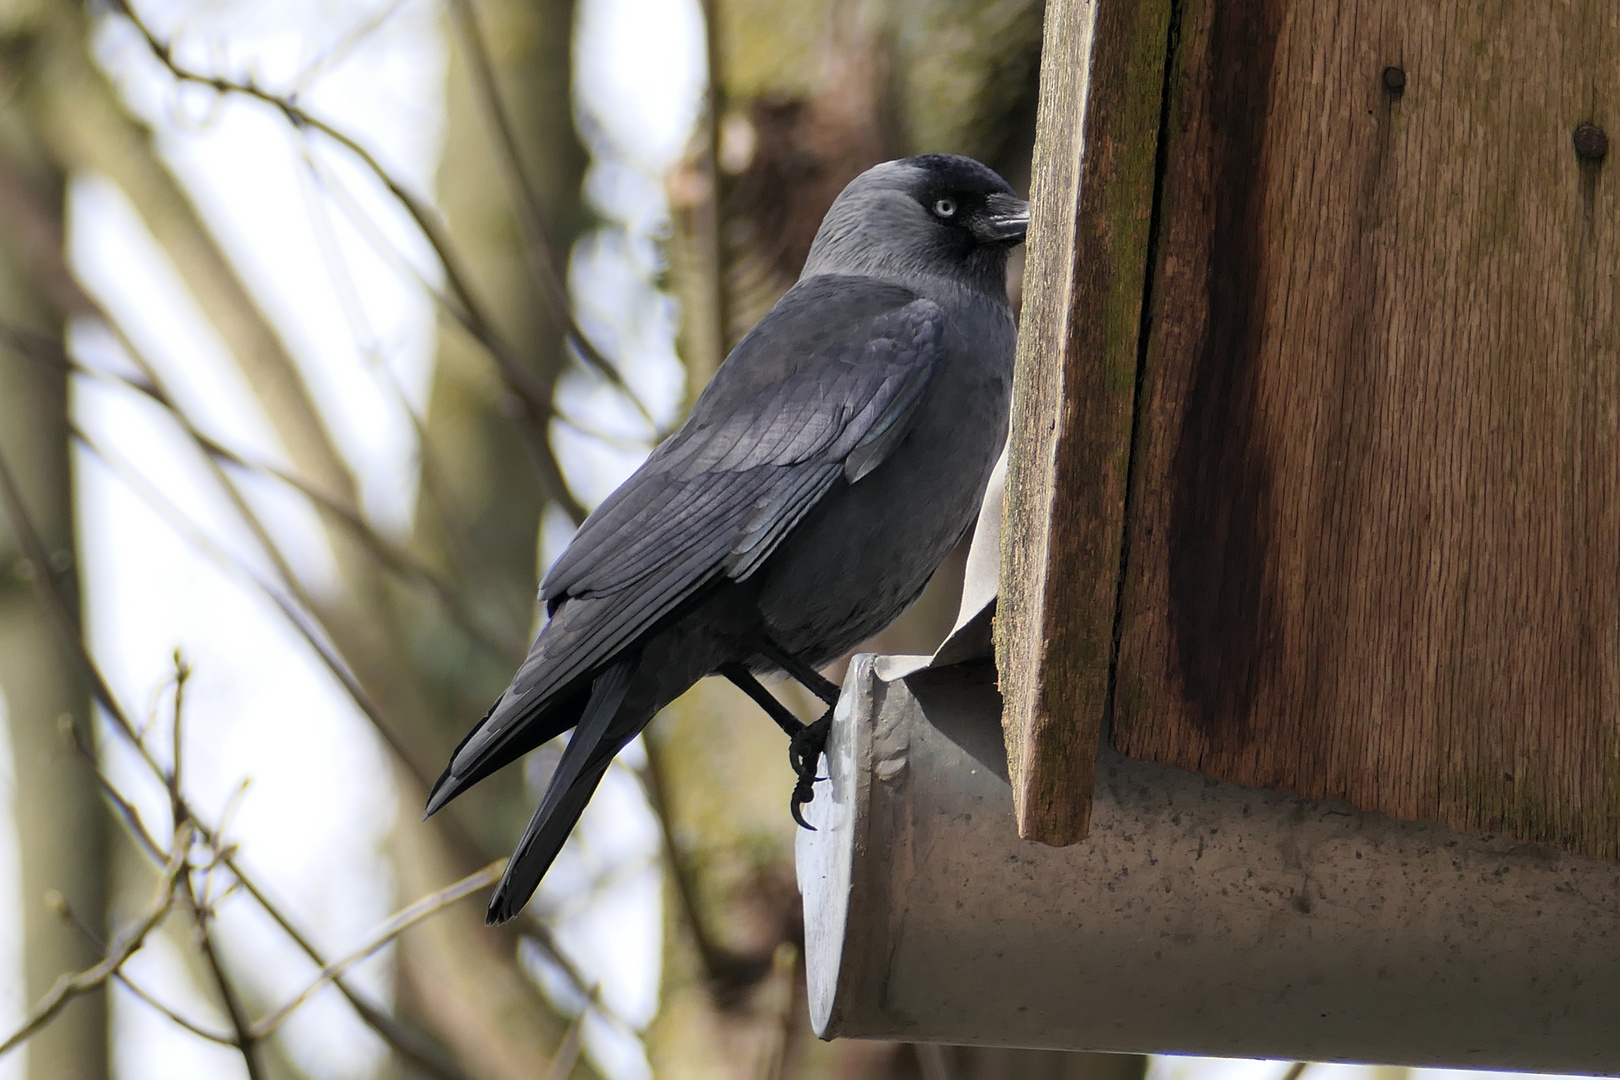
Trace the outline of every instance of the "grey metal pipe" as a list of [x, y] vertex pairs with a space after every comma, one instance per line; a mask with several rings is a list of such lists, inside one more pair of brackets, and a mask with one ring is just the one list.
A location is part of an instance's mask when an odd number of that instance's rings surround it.
[[810, 1006], [817, 1034], [973, 1044], [1596, 1073], [1620, 1073], [1620, 867], [1521, 843], [1467, 835], [1219, 782], [1103, 751], [1089, 839], [1062, 850], [1020, 841], [1014, 831], [993, 668], [987, 662], [917, 671], [926, 659], [862, 657], [851, 665], [810, 819], [819, 831], [800, 833], [796, 860], [805, 909]]

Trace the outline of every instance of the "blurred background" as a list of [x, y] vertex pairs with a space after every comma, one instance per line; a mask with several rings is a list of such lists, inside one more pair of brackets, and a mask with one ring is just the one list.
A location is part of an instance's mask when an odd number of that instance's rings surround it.
[[[1027, 187], [1043, 9], [1035, 0], [234, 0], [0, 0], [0, 495], [0, 998], [3, 1080], [250, 1076], [282, 1078], [846, 1077], [1298, 1080], [1291, 1064], [820, 1043], [807, 1031], [785, 739], [742, 695], [711, 680], [668, 709], [617, 763], [536, 900], [514, 924], [485, 929], [482, 900], [556, 760], [547, 747], [421, 824], [423, 794], [461, 735], [499, 693], [537, 626], [536, 583], [583, 516], [676, 424], [726, 351], [793, 280], [825, 207], [850, 177], [880, 159], [939, 149], [976, 155]], [[929, 652], [955, 614], [956, 561], [904, 620], [868, 649]], [[1401, 1070], [1311, 1066], [1312, 1080], [1389, 1080]]]

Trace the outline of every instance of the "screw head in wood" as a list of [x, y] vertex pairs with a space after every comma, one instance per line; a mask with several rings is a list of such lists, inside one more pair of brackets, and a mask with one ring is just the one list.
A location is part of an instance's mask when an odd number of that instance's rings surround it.
[[1602, 161], [1608, 153], [1608, 136], [1601, 128], [1588, 122], [1579, 125], [1573, 132], [1573, 142], [1577, 155], [1585, 161], [1596, 162]]
[[1396, 66], [1389, 66], [1382, 71], [1382, 82], [1385, 89], [1393, 95], [1399, 95], [1403, 93], [1406, 85], [1406, 74], [1403, 68]]

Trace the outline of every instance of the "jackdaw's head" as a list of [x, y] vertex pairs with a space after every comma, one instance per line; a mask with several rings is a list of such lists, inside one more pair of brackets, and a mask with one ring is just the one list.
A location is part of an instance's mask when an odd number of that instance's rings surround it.
[[930, 154], [880, 164], [855, 177], [832, 204], [813, 242], [802, 276], [825, 274], [862, 274], [906, 282], [919, 277], [946, 277], [995, 291], [1005, 291], [1005, 263], [1010, 249], [1025, 237], [1030, 208], [997, 173], [975, 160], [958, 155]]

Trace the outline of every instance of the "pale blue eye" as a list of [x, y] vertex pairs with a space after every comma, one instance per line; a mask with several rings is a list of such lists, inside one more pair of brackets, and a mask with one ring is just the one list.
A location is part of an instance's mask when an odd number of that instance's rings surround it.
[[943, 198], [936, 201], [933, 207], [933, 211], [939, 218], [949, 218], [954, 216], [957, 210], [955, 202], [948, 198]]

